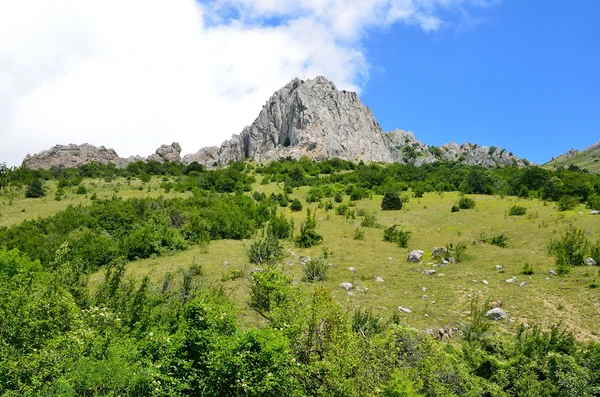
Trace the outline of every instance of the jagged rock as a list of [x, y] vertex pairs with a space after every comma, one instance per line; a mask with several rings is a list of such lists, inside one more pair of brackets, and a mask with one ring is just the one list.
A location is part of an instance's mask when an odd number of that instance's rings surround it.
[[339, 287], [346, 290], [350, 290], [354, 288], [353, 284], [349, 282], [344, 282], [340, 284], [339, 283]]
[[404, 313], [411, 313], [412, 311], [410, 309], [402, 307], [403, 306], [399, 306], [398, 309], [399, 312]]
[[504, 268], [500, 265], [495, 265], [495, 269], [499, 271], [503, 269]]
[[28, 154], [21, 164], [31, 169], [49, 169], [53, 167], [75, 168], [81, 165], [95, 162], [101, 164], [113, 164], [119, 167], [125, 167], [127, 163], [125, 159], [120, 158], [117, 154], [114, 149], [108, 149], [103, 146], [98, 147], [86, 143], [79, 145], [74, 144], [64, 145], [56, 145], [49, 149], [33, 155]]
[[218, 165], [219, 153], [219, 148], [215, 146], [201, 148], [197, 153], [185, 155], [182, 159], [182, 163], [186, 165], [190, 165], [194, 162], [204, 165], [208, 169], [214, 169]]
[[424, 273], [425, 275], [429, 276], [434, 274], [438, 271], [434, 270], [425, 270]]
[[239, 134], [224, 142], [219, 151], [219, 164], [223, 165], [232, 160], [237, 161], [253, 158], [257, 160], [287, 157], [298, 158], [305, 155], [317, 160], [335, 157], [352, 160], [393, 162], [388, 142], [369, 108], [362, 104], [356, 93], [337, 90], [334, 84], [323, 76], [305, 81], [295, 79], [274, 94], [263, 107], [256, 120]]
[[593, 215], [597, 215], [600, 214], [600, 210], [592, 210], [589, 214]]
[[416, 263], [420, 261], [424, 251], [420, 250], [414, 250], [412, 251], [411, 251], [407, 259], [408, 262], [411, 262]]
[[434, 247], [433, 251], [432, 252], [432, 256], [433, 258], [437, 258], [442, 257], [446, 255], [448, 251], [447, 248], [443, 247]]
[[496, 321], [501, 320], [503, 320], [507, 318], [507, 312], [502, 309], [498, 307], [496, 307], [486, 312], [486, 317]]
[[174, 142], [170, 145], [162, 145], [156, 150], [155, 154], [153, 154], [148, 157], [148, 161], [156, 161], [162, 163], [167, 162], [171, 162], [180, 163], [181, 161], [180, 152], [181, 154], [181, 147], [178, 142]]
[[383, 278], [381, 277], [377, 277], [375, 281], [380, 283], [384, 282]]

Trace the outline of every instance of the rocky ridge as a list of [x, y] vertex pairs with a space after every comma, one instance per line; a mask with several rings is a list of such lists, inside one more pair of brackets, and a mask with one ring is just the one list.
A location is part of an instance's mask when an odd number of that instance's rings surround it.
[[[335, 85], [323, 76], [307, 80], [295, 79], [273, 94], [252, 124], [244, 128], [240, 134], [235, 134], [219, 147], [207, 147], [181, 158], [181, 148], [179, 144], [163, 145], [146, 159], [160, 162], [171, 161], [186, 164], [197, 162], [211, 168], [226, 165], [231, 161], [241, 161], [252, 159], [257, 161], [306, 156], [316, 160], [338, 157], [346, 160], [390, 163], [395, 162], [418, 165], [442, 161], [463, 161], [467, 164], [487, 166], [508, 165], [524, 165], [528, 163], [503, 150], [466, 143], [461, 145], [451, 143], [436, 147], [419, 142], [412, 133], [400, 130], [384, 132], [368, 107], [363, 104], [356, 93], [337, 89]], [[58, 145], [47, 151], [25, 158], [22, 164], [32, 168], [49, 168], [53, 166], [74, 167], [85, 163], [96, 162], [124, 167], [132, 161], [147, 160], [142, 157], [134, 156], [124, 159], [119, 157], [114, 150], [84, 144], [63, 146]]]

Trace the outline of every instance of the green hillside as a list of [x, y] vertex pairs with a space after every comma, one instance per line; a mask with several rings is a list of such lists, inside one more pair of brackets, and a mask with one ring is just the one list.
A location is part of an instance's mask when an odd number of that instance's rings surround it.
[[[192, 395], [227, 396], [250, 395], [446, 396], [595, 395], [600, 385], [600, 270], [583, 262], [590, 256], [600, 262], [600, 232], [597, 215], [589, 214], [600, 196], [600, 176], [575, 170], [552, 171], [536, 167], [488, 169], [456, 163], [423, 166], [356, 164], [335, 159], [318, 163], [305, 159], [267, 163], [235, 163], [224, 169], [209, 172], [198, 166], [137, 164], [122, 171], [100, 166], [68, 170], [33, 171], [25, 169], [6, 170], [0, 195], [0, 392], [4, 395]], [[402, 203], [400, 210], [382, 210], [383, 195], [395, 192]], [[405, 242], [383, 241], [394, 225], [408, 236]], [[504, 320], [492, 321], [484, 315], [495, 304], [508, 314]], [[448, 262], [432, 255], [434, 247], [446, 247]], [[425, 251], [419, 262], [406, 260], [413, 249]], [[34, 185], [41, 184], [41, 198], [27, 198], [35, 193]], [[307, 209], [314, 217], [314, 231], [308, 221]], [[340, 288], [341, 283], [352, 283], [350, 290]]]
[[587, 170], [592, 173], [600, 173], [600, 142], [599, 142], [584, 150], [579, 152], [572, 157], [564, 154], [549, 162], [545, 165], [553, 168], [560, 167], [568, 167], [571, 165]]

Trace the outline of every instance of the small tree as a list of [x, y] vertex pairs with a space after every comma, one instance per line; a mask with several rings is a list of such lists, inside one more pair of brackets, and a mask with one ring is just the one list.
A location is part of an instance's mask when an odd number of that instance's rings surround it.
[[402, 207], [402, 202], [400, 196], [397, 192], [386, 192], [382, 201], [382, 202], [381, 206], [382, 210], [400, 210]]
[[307, 217], [305, 221], [301, 223], [300, 229], [300, 233], [295, 239], [295, 244], [300, 248], [308, 248], [322, 243], [323, 237], [316, 232], [316, 211], [312, 216], [310, 209], [307, 209]]
[[301, 202], [297, 199], [294, 199], [291, 204], [290, 207], [290, 208], [292, 212], [296, 212], [301, 211], [303, 207], [302, 206]]
[[8, 182], [8, 176], [9, 170], [6, 165], [5, 163], [0, 163], [0, 190], [1, 190], [7, 186]]
[[45, 196], [45, 192], [43, 187], [43, 183], [41, 179], [37, 178], [36, 177], [28, 187], [26, 192], [25, 195], [27, 198], [39, 198]]
[[572, 266], [576, 266], [583, 265], [585, 256], [589, 248], [589, 242], [583, 230], [575, 228], [571, 228], [562, 236], [560, 240], [550, 242], [548, 246], [548, 253], [555, 257], [558, 274], [565, 274], [569, 273]]

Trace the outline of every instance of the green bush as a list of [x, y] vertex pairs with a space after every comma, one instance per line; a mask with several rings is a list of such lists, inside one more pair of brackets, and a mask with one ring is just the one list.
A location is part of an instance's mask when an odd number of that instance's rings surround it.
[[402, 229], [397, 229], [398, 225], [394, 225], [384, 230], [383, 240], [387, 242], [393, 242], [397, 243], [399, 247], [403, 248], [407, 248], [409, 239], [410, 239], [411, 233], [410, 231], [406, 231]]
[[354, 240], [364, 240], [365, 238], [365, 233], [363, 229], [359, 228], [356, 228], [354, 234]]
[[320, 257], [320, 258], [308, 261], [304, 264], [303, 271], [303, 276], [302, 280], [306, 282], [314, 282], [325, 281], [327, 273], [329, 267], [324, 257]]
[[307, 216], [305, 221], [301, 223], [300, 229], [300, 233], [294, 240], [295, 244], [300, 248], [308, 248], [322, 243], [323, 237], [316, 232], [316, 213], [311, 216], [311, 212], [310, 209], [307, 209]]
[[399, 194], [396, 192], [389, 191], [391, 192], [386, 192], [383, 198], [381, 206], [382, 210], [398, 210], [402, 209], [402, 201]]
[[594, 194], [589, 196], [586, 203], [586, 207], [589, 209], [594, 210], [600, 210], [600, 195], [596, 194]]
[[491, 237], [491, 238], [486, 241], [491, 245], [495, 245], [502, 248], [506, 248], [507, 246], [508, 237], [507, 237], [503, 234], [500, 235]]
[[260, 312], [267, 312], [273, 309], [276, 305], [280, 305], [288, 299], [290, 294], [289, 289], [291, 281], [288, 277], [284, 275], [280, 269], [272, 266], [268, 266], [260, 271], [256, 271], [252, 273], [252, 278], [250, 286], [250, 306]]
[[526, 214], [527, 210], [527, 208], [522, 206], [517, 205], [513, 205], [510, 209], [509, 212], [509, 216], [521, 216]]
[[471, 209], [475, 208], [476, 203], [475, 200], [464, 196], [459, 199], [458, 204], [459, 209]]
[[268, 233], [266, 237], [255, 239], [248, 250], [248, 255], [250, 263], [259, 264], [268, 264], [273, 263], [283, 257], [283, 247], [275, 235]]
[[548, 254], [554, 256], [557, 266], [557, 270], [559, 274], [566, 274], [570, 272], [571, 267], [583, 265], [585, 257], [589, 247], [589, 242], [583, 230], [575, 228], [571, 228], [562, 235], [560, 239], [551, 241], [548, 246]]
[[36, 178], [30, 183], [32, 184], [29, 184], [25, 193], [25, 197], [30, 198], [40, 198], [45, 196], [45, 193], [42, 180], [38, 178]]
[[451, 209], [451, 211], [452, 213], [457, 212], [461, 211], [460, 210], [458, 206], [459, 205], [454, 204]]
[[75, 193], [79, 195], [87, 194], [87, 188], [83, 185], [79, 185], [77, 188]]
[[374, 228], [372, 227], [377, 227], [377, 220], [374, 214], [366, 214], [361, 222], [361, 226], [364, 227], [369, 227]]
[[576, 197], [570, 196], [563, 196], [559, 199], [558, 204], [558, 210], [561, 211], [565, 211], [574, 209], [579, 203], [579, 201]]
[[268, 228], [267, 230], [268, 234], [280, 239], [286, 239], [290, 237], [292, 232], [292, 226], [291, 222], [286, 219], [283, 213], [276, 215], [276, 212], [273, 212], [269, 221]]
[[534, 267], [528, 263], [525, 263], [523, 267], [522, 266], [521, 274], [526, 275], [533, 275], [534, 273]]
[[290, 206], [290, 210], [293, 212], [298, 212], [302, 210], [303, 208], [303, 207], [301, 203], [298, 199], [294, 199], [291, 203]]

